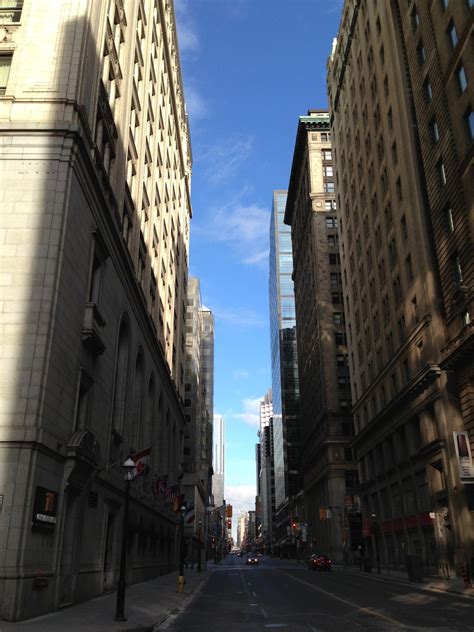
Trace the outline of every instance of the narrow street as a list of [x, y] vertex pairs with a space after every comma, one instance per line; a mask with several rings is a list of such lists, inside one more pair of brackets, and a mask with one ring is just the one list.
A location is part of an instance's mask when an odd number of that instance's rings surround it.
[[472, 601], [459, 595], [424, 590], [414, 585], [406, 585], [389, 581], [381, 581], [363, 574], [359, 576], [336, 569], [330, 572], [310, 572], [305, 565], [290, 561], [263, 557], [258, 566], [246, 566], [244, 558], [228, 556], [215, 571], [183, 611], [173, 616], [157, 629], [173, 632], [203, 631], [210, 632], [279, 629], [295, 632], [350, 632], [369, 630], [379, 632], [406, 630], [434, 630], [448, 632], [473, 632], [474, 610]]

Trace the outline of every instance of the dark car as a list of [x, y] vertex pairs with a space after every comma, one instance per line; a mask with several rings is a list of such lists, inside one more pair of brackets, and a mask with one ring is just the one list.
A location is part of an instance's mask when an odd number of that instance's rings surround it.
[[246, 564], [249, 565], [257, 565], [259, 564], [259, 560], [257, 556], [252, 554], [252, 555], [247, 556], [246, 560]]
[[332, 562], [327, 555], [318, 553], [311, 556], [308, 561], [308, 566], [309, 570], [324, 570], [329, 571], [331, 570]]

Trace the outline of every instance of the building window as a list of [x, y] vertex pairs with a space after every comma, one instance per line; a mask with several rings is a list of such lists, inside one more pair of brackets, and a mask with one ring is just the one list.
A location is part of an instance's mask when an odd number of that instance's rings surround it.
[[321, 142], [328, 142], [330, 140], [331, 136], [331, 134], [329, 133], [321, 133]]
[[392, 130], [393, 128], [393, 117], [392, 108], [390, 107], [387, 113], [387, 120], [389, 129]]
[[333, 217], [327, 217], [326, 220], [326, 227], [329, 228], [337, 228], [337, 218]]
[[17, 23], [20, 21], [23, 4], [25, 0], [0, 0], [0, 24], [13, 23]]
[[429, 77], [426, 77], [423, 83], [423, 93], [426, 103], [431, 103], [433, 97], [432, 88], [429, 79]]
[[407, 280], [410, 284], [414, 277], [413, 272], [413, 268], [412, 264], [411, 255], [409, 254], [406, 258], [405, 263]]
[[400, 202], [402, 199], [402, 188], [401, 181], [400, 177], [399, 177], [396, 182], [396, 192], [397, 198]]
[[423, 65], [425, 63], [426, 59], [426, 53], [423, 44], [422, 40], [418, 43], [416, 51], [417, 51], [417, 57], [419, 65]]
[[434, 143], [438, 143], [440, 139], [439, 130], [436, 120], [432, 118], [429, 124], [429, 129], [431, 138]]
[[461, 285], [463, 281], [463, 272], [459, 256], [457, 254], [453, 259], [453, 268], [456, 282]]
[[466, 128], [469, 140], [472, 141], [474, 138], [474, 115], [471, 106], [469, 106], [464, 116], [464, 117], [466, 124]]
[[440, 0], [440, 2], [441, 6], [444, 11], [447, 9], [449, 2], [449, 0]]
[[325, 149], [323, 149], [322, 152], [322, 156], [324, 161], [331, 161], [332, 159], [332, 154], [331, 150]]
[[343, 316], [342, 312], [334, 312], [334, 324], [338, 326], [342, 325], [343, 323]]
[[332, 253], [330, 254], [329, 255], [329, 264], [332, 265], [339, 265], [340, 263], [340, 261], [339, 254], [336, 254]]
[[458, 42], [458, 37], [456, 29], [453, 20], [451, 20], [448, 26], [447, 32], [448, 36], [452, 48], [453, 50], [456, 46]]
[[467, 88], [467, 80], [464, 68], [461, 63], [461, 65], [457, 68], [455, 73], [459, 89], [461, 93], [465, 92]]
[[471, 322], [470, 315], [468, 311], [464, 311], [462, 315], [462, 320], [463, 326], [468, 326]]
[[454, 225], [453, 212], [451, 207], [446, 208], [446, 220], [447, 230], [448, 234], [452, 234], [454, 231]]
[[9, 77], [12, 60], [12, 55], [0, 55], [0, 96], [5, 94]]
[[333, 177], [333, 167], [330, 165], [324, 165], [323, 168], [323, 175], [326, 177]]
[[394, 280], [393, 283], [393, 288], [395, 303], [397, 303], [401, 300], [402, 296], [401, 285], [399, 276], [397, 275]]
[[334, 200], [326, 200], [325, 203], [325, 210], [327, 211], [336, 210], [336, 201]]
[[324, 182], [324, 192], [327, 193], [334, 193], [335, 189], [334, 184], [334, 182], [332, 182], [326, 181], [328, 182]]
[[404, 242], [408, 237], [408, 234], [406, 217], [407, 216], [403, 215], [400, 221], [401, 225], [401, 231]]
[[420, 19], [415, 5], [414, 7], [411, 14], [411, 18], [412, 28], [414, 32], [418, 27], [420, 22]]
[[437, 169], [439, 184], [442, 187], [446, 185], [447, 181], [444, 164], [441, 159], [436, 165]]

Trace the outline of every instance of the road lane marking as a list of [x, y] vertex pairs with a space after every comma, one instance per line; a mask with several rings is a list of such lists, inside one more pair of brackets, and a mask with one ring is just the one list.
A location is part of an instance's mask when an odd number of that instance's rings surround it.
[[261, 608], [261, 611], [265, 619], [268, 619], [268, 616], [264, 608]]
[[253, 595], [255, 599], [256, 597], [257, 596], [255, 591], [252, 591], [252, 595]]
[[294, 580], [322, 593], [330, 597], [354, 608], [359, 611], [364, 612], [372, 616], [375, 616], [383, 619], [389, 622], [400, 626], [404, 628], [408, 628], [408, 626], [392, 618], [369, 609], [369, 608], [362, 607], [352, 602], [348, 601], [312, 584], [294, 576], [281, 570], [279, 572], [286, 575]]

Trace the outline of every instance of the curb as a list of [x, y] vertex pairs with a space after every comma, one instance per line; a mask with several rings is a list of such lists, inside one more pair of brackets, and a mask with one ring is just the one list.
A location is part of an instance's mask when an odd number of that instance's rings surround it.
[[180, 604], [167, 612], [162, 614], [160, 618], [154, 622], [151, 626], [144, 628], [143, 631], [140, 629], [134, 629], [126, 632], [159, 632], [161, 626], [171, 617], [178, 614], [186, 608], [189, 603], [203, 587], [210, 577], [210, 573], [208, 571], [207, 574], [198, 581], [194, 585], [184, 597]]
[[[424, 582], [411, 582], [408, 580], [394, 576], [387, 576], [369, 573], [364, 573], [364, 577], [377, 581], [393, 582], [408, 586], [414, 586], [422, 590], [426, 590], [441, 593], [447, 593], [470, 599], [474, 599], [474, 592], [472, 588], [466, 589], [472, 592], [461, 592], [453, 589], [441, 587], [432, 586]], [[334, 571], [349, 574], [355, 576], [359, 576], [362, 571], [354, 570], [342, 567], [334, 567]]]

